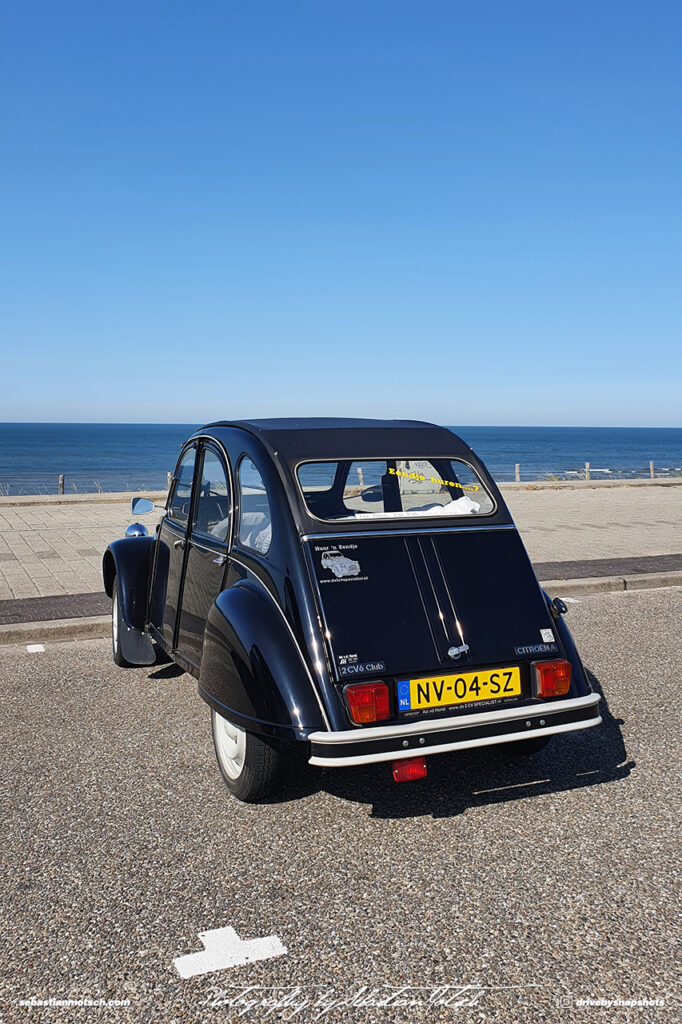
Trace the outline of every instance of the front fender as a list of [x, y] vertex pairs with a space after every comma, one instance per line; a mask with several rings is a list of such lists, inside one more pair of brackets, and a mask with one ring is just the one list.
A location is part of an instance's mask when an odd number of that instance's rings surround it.
[[123, 619], [127, 626], [141, 630], [145, 629], [146, 606], [153, 551], [156, 538], [152, 536], [120, 538], [111, 543], [104, 553], [102, 566], [104, 589], [111, 598], [114, 576], [118, 579], [119, 600]]
[[104, 588], [108, 596], [112, 597], [114, 577], [117, 579], [118, 597], [123, 627], [120, 634], [122, 655], [132, 664], [141, 665], [153, 664], [155, 660], [154, 648], [149, 636], [145, 634], [147, 597], [155, 540], [154, 536], [121, 538], [111, 543], [104, 553], [102, 567]]
[[200, 696], [219, 713], [247, 730], [282, 739], [306, 739], [309, 732], [327, 728], [313, 682], [296, 643], [283, 617], [271, 598], [249, 582], [241, 582], [221, 593], [210, 610], [205, 629], [199, 686]]

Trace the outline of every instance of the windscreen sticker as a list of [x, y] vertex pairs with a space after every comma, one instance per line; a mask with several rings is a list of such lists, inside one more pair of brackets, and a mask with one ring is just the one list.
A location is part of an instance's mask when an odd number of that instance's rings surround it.
[[367, 581], [369, 576], [361, 575], [361, 566], [359, 561], [353, 557], [357, 544], [341, 544], [334, 546], [328, 545], [324, 546], [316, 545], [314, 550], [321, 553], [321, 568], [328, 574], [319, 579], [319, 583], [358, 582]]
[[446, 480], [433, 475], [429, 477], [416, 472], [408, 472], [389, 467], [388, 474], [407, 479], [423, 482], [427, 481], [436, 485], [451, 488], [456, 488], [465, 491], [471, 491], [475, 492], [479, 490], [479, 485], [462, 485], [458, 482]]
[[356, 661], [346, 661], [341, 657], [337, 659], [339, 674], [342, 677], [352, 677], [362, 675], [374, 675], [386, 672], [386, 662], [382, 660], [377, 660], [364, 662]]
[[540, 632], [542, 641], [548, 643], [554, 642], [555, 638], [552, 629], [541, 629]]

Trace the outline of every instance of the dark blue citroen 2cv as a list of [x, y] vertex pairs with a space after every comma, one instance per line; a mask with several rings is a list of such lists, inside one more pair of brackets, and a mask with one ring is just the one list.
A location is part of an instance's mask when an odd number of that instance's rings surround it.
[[[104, 587], [112, 599], [112, 653], [118, 666], [153, 664], [157, 646], [198, 681], [198, 692], [210, 709], [217, 761], [229, 791], [241, 800], [258, 801], [270, 791], [295, 744], [304, 745], [310, 765], [349, 766], [389, 761], [397, 782], [425, 776], [427, 756], [497, 743], [516, 753], [532, 753], [544, 746], [552, 735], [599, 725], [599, 696], [591, 687], [563, 617], [565, 605], [544, 595], [500, 491], [475, 453], [450, 430], [423, 422], [340, 419], [274, 419], [211, 424], [200, 430], [182, 447], [163, 515], [152, 536], [137, 523], [106, 549], [103, 561]], [[154, 510], [150, 500], [136, 498], [133, 513]]]

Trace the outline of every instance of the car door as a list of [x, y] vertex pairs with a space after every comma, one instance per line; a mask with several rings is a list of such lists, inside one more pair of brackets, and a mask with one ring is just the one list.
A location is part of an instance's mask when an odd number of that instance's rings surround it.
[[150, 617], [152, 625], [160, 632], [169, 649], [174, 649], [178, 611], [180, 606], [183, 571], [192, 506], [192, 487], [196, 462], [197, 448], [196, 442], [181, 454], [173, 479], [166, 511], [159, 528]]
[[204, 443], [199, 454], [196, 491], [188, 540], [188, 548], [182, 592], [177, 645], [179, 654], [196, 669], [200, 668], [205, 624], [210, 608], [223, 587], [232, 522], [232, 490], [226, 465], [218, 449], [210, 443]]

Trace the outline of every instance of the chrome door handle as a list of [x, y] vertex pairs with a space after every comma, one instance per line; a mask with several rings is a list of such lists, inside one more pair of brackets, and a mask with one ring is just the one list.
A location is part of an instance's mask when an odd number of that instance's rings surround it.
[[179, 539], [174, 542], [174, 549], [177, 549], [184, 550], [186, 543], [184, 539]]
[[219, 555], [219, 556], [215, 558], [212, 560], [214, 564], [221, 565], [225, 564], [226, 560], [226, 556], [224, 555]]

